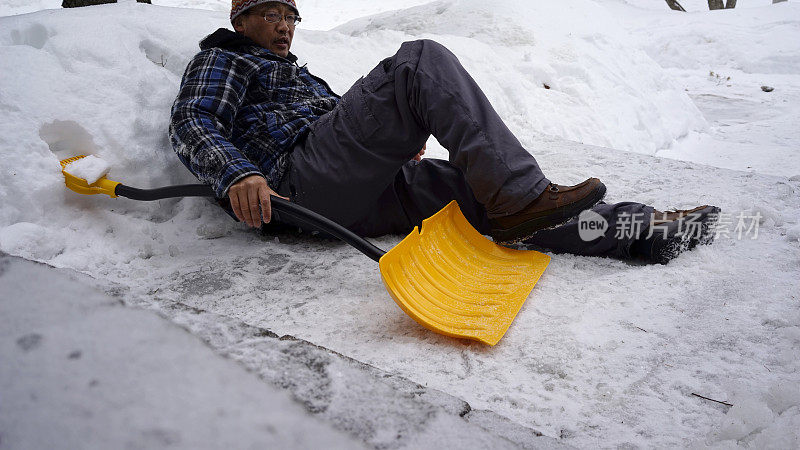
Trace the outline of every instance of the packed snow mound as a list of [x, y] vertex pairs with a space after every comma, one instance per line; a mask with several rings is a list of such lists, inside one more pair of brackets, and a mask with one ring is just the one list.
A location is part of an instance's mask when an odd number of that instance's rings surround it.
[[692, 131], [705, 130], [706, 122], [687, 94], [668, 77], [660, 66], [631, 40], [620, 24], [600, 3], [589, 0], [568, 0], [556, 2], [522, 2], [503, 0], [489, 3], [478, 0], [439, 1], [400, 11], [388, 12], [355, 20], [333, 29], [350, 36], [379, 41], [399, 41], [419, 37], [434, 37], [452, 49], [486, 92], [497, 109], [506, 112], [505, 118], [515, 131], [526, 133], [543, 133], [585, 143], [650, 154]]
[[800, 45], [792, 36], [796, 36], [800, 30], [800, 2], [786, 2], [764, 7], [735, 9], [668, 14], [652, 12], [640, 14], [635, 22], [630, 20], [627, 25], [638, 44], [662, 66], [666, 68], [697, 69], [705, 71], [718, 71], [723, 68], [758, 74], [800, 74]]
[[[107, 162], [111, 168], [109, 178], [120, 177], [132, 185], [146, 187], [194, 181], [170, 150], [167, 133], [170, 108], [182, 73], [204, 32], [225, 24], [209, 11], [180, 10], [135, 3], [123, 3], [84, 8], [49, 10], [23, 15], [0, 18], [0, 59], [4, 60], [0, 82], [0, 106], [4, 119], [0, 124], [0, 146], [3, 150], [4, 162], [1, 169], [4, 181], [0, 187], [0, 222], [4, 225], [20, 221], [40, 221], [47, 214], [58, 214], [46, 206], [63, 196], [63, 178], [58, 160], [82, 154], [93, 154]], [[130, 207], [141, 212], [155, 211], [155, 205], [142, 203]], [[192, 23], [196, 28], [175, 25], [176, 20]]]

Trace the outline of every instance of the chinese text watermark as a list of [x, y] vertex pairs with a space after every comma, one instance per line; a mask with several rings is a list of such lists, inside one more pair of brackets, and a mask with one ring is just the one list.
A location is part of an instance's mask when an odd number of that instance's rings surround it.
[[617, 216], [614, 225], [613, 230], [609, 230], [609, 222], [602, 215], [590, 210], [585, 210], [578, 216], [578, 229], [581, 239], [588, 242], [603, 236], [612, 231], [616, 239], [650, 238], [659, 234], [665, 238], [679, 236], [685, 236], [691, 239], [702, 240], [708, 240], [724, 238], [733, 238], [739, 240], [749, 239], [754, 240], [758, 238], [759, 228], [763, 218], [760, 212], [751, 213], [743, 212], [736, 214], [723, 212], [706, 214], [691, 213], [680, 217], [665, 213], [663, 217], [653, 216], [648, 216], [644, 213], [622, 213]]

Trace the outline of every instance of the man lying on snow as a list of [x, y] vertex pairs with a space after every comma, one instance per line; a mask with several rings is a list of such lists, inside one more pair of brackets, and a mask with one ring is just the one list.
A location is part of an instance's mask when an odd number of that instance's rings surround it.
[[[188, 64], [172, 113], [170, 137], [178, 157], [200, 180], [211, 185], [235, 217], [254, 228], [271, 220], [270, 195], [284, 196], [365, 236], [407, 232], [454, 199], [470, 222], [479, 231], [502, 243], [521, 242], [572, 254], [637, 258], [664, 264], [683, 250], [714, 239], [710, 226], [720, 209], [709, 205], [665, 214], [639, 203], [602, 204], [606, 188], [596, 177], [574, 186], [556, 185], [546, 178], [533, 156], [522, 146], [494, 110], [481, 90], [450, 50], [431, 40], [405, 42], [395, 55], [384, 60], [340, 97], [333, 93], [327, 83], [296, 64], [297, 58], [289, 52], [297, 23], [301, 20], [295, 1], [233, 0], [230, 16], [235, 32], [221, 28], [200, 42], [201, 52]], [[449, 161], [419, 158], [431, 133], [449, 152]], [[588, 217], [607, 224], [605, 231], [589, 237], [579, 229]], [[632, 224], [628, 233], [622, 232], [626, 223]]]

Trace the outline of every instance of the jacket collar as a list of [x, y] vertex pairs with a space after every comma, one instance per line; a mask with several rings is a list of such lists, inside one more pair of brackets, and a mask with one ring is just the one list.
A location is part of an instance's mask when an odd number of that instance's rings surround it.
[[247, 53], [262, 52], [273, 59], [286, 60], [292, 63], [296, 63], [298, 58], [290, 52], [286, 58], [281, 57], [264, 48], [249, 38], [240, 33], [224, 28], [220, 28], [213, 33], [207, 36], [199, 42], [201, 50], [206, 50], [212, 48], [220, 48], [225, 50], [247, 52]]

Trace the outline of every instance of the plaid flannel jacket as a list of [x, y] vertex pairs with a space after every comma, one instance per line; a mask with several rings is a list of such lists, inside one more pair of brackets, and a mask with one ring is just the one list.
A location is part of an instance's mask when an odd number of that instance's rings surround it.
[[173, 104], [170, 131], [171, 143], [179, 158], [199, 180], [212, 186], [218, 198], [225, 197], [230, 186], [245, 176], [256, 174], [263, 174], [271, 188], [276, 189], [286, 170], [289, 159], [287, 154], [295, 144], [306, 135], [310, 124], [335, 107], [339, 99], [324, 81], [310, 74], [307, 69], [296, 64], [297, 58], [291, 54], [286, 58], [279, 57], [240, 34], [221, 28], [201, 42], [201, 51], [190, 62], [184, 74], [177, 98]]

